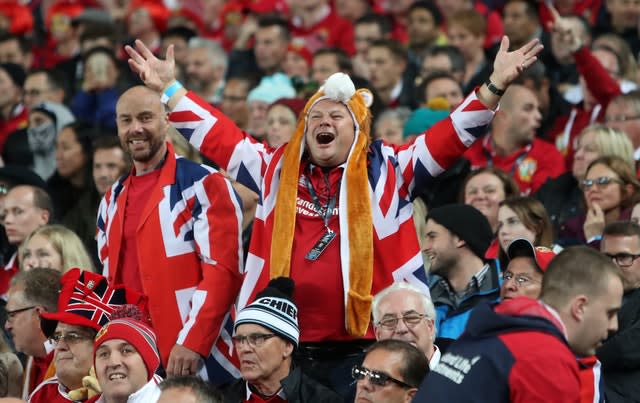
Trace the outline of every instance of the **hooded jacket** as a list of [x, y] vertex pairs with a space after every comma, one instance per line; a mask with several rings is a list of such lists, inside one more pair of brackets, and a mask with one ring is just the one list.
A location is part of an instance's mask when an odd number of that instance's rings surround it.
[[566, 341], [562, 331], [563, 325], [544, 305], [533, 299], [521, 297], [495, 305], [483, 304], [476, 307], [469, 320], [465, 333], [454, 343], [442, 357], [439, 364], [427, 377], [418, 390], [414, 402], [458, 402], [528, 402], [578, 403], [580, 399], [580, 382], [577, 362]]

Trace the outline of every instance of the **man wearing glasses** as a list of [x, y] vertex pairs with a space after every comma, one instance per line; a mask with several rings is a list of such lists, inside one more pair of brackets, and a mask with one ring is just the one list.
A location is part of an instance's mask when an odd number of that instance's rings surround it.
[[[138, 304], [144, 308], [142, 296], [123, 287], [115, 288], [107, 286], [107, 279], [101, 275], [74, 268], [64, 274], [60, 280], [61, 286], [57, 312], [41, 313], [43, 331], [47, 332], [54, 331], [48, 336], [54, 348], [55, 376], [45, 380], [37, 386], [29, 397], [29, 403], [66, 403], [78, 400], [77, 397], [70, 397], [70, 391], [83, 388], [83, 378], [88, 375], [93, 364], [94, 338], [103, 325], [108, 323], [114, 310], [125, 303]], [[83, 401], [88, 396], [83, 396]]]
[[624, 289], [623, 304], [618, 315], [619, 326], [618, 331], [605, 341], [596, 354], [601, 363], [605, 381], [605, 393], [607, 401], [613, 403], [633, 400], [640, 396], [640, 385], [637, 381], [640, 374], [640, 339], [636, 336], [640, 330], [640, 282], [640, 240], [640, 227], [637, 223], [619, 221], [608, 224], [605, 228], [600, 246], [603, 253], [610, 257], [619, 268], [622, 275]]
[[550, 262], [556, 255], [553, 251], [545, 247], [535, 247], [527, 240], [523, 238], [519, 238], [510, 243], [507, 250], [507, 254], [510, 260], [506, 269], [502, 274], [503, 281], [501, 286], [500, 295], [501, 299], [507, 299], [514, 298], [518, 296], [525, 296], [533, 298], [538, 298], [541, 290], [543, 276]]
[[48, 341], [40, 327], [39, 313], [56, 311], [57, 306], [60, 276], [60, 272], [50, 269], [36, 268], [26, 272], [20, 272], [14, 277], [8, 294], [7, 311], [6, 331], [12, 338], [16, 351], [24, 354], [28, 357], [25, 365], [24, 378], [21, 397], [25, 400], [33, 390], [43, 379], [52, 375], [53, 371], [48, 371], [53, 358], [53, 347]]
[[294, 287], [293, 280], [281, 277], [270, 281], [266, 289], [257, 294], [255, 301], [238, 313], [234, 326], [233, 343], [239, 359], [242, 377], [224, 390], [225, 402], [251, 402], [260, 403], [265, 402], [278, 403], [292, 401], [303, 403], [336, 403], [342, 401], [341, 397], [331, 390], [303, 374], [300, 368], [292, 366], [292, 357], [299, 343], [298, 309], [291, 299]]
[[436, 334], [435, 327], [435, 308], [430, 298], [410, 283], [402, 282], [396, 282], [379, 292], [374, 298], [372, 304], [372, 310], [375, 334], [378, 341], [390, 339], [399, 340], [409, 343], [420, 350], [425, 356], [429, 362], [429, 367], [433, 368], [438, 364], [441, 354], [439, 349], [434, 344]]
[[355, 403], [373, 403], [378, 402], [393, 403], [410, 402], [416, 393], [418, 387], [429, 371], [429, 363], [422, 351], [404, 341], [387, 339], [375, 343], [368, 350], [362, 365], [353, 367], [352, 376], [357, 382], [357, 389]]

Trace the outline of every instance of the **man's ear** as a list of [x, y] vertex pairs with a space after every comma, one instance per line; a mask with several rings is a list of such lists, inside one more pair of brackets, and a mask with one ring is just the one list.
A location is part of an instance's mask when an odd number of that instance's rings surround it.
[[453, 242], [456, 247], [457, 248], [461, 248], [465, 246], [466, 246], [466, 242], [462, 239], [456, 235], [453, 235]]
[[294, 345], [289, 341], [285, 341], [285, 347], [283, 355], [285, 359], [291, 357], [294, 349]]
[[416, 388], [411, 388], [409, 389], [408, 389], [404, 397], [404, 402], [406, 403], [410, 403], [412, 402], [414, 397], [416, 394], [418, 389]]
[[588, 297], [582, 294], [573, 298], [571, 302], [570, 308], [570, 312], [573, 319], [577, 322], [582, 322], [587, 308], [588, 302]]

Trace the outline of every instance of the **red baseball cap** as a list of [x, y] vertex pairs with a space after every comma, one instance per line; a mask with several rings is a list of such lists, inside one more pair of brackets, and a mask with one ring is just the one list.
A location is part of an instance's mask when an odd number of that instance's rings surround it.
[[522, 238], [513, 240], [509, 245], [507, 252], [508, 257], [510, 260], [516, 257], [528, 257], [533, 258], [537, 266], [543, 273], [546, 272], [548, 266], [551, 261], [557, 254], [547, 247], [539, 246], [535, 247], [529, 240]]

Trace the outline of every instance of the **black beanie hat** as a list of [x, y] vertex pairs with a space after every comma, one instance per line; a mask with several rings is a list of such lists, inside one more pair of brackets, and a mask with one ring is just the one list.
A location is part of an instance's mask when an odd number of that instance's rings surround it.
[[493, 233], [490, 225], [486, 217], [479, 211], [470, 205], [460, 204], [452, 204], [432, 209], [428, 214], [427, 220], [431, 219], [441, 225], [464, 241], [475, 255], [484, 260], [485, 254], [493, 239]]
[[16, 87], [22, 88], [26, 79], [26, 72], [22, 66], [14, 63], [0, 63], [0, 69], [4, 70], [9, 76], [12, 81]]

